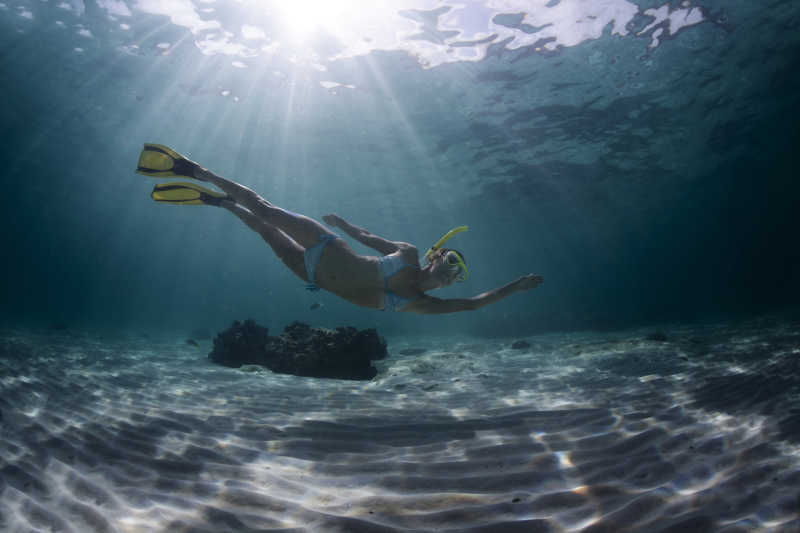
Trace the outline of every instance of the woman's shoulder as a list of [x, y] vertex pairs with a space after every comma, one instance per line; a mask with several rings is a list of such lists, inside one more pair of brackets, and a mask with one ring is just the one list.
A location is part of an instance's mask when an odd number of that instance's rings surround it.
[[412, 250], [417, 251], [417, 247], [412, 244], [405, 242], [399, 241], [395, 241], [394, 243], [397, 247], [399, 251]]
[[409, 243], [403, 242], [396, 242], [398, 249], [396, 253], [405, 259], [407, 262], [415, 264], [419, 262], [419, 252], [417, 247]]

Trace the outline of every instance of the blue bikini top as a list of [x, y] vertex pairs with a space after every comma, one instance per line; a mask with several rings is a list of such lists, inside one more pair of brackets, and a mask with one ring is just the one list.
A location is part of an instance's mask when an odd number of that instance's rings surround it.
[[404, 268], [412, 266], [408, 263], [399, 255], [388, 255], [380, 258], [378, 262], [381, 274], [385, 280], [384, 311], [399, 311], [402, 307], [411, 302], [418, 298], [408, 298], [402, 297], [396, 294], [389, 289], [389, 283], [391, 278]]

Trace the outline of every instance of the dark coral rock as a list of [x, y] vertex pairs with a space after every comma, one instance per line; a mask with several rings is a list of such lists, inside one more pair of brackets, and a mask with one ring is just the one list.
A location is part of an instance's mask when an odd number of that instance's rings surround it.
[[530, 343], [524, 340], [520, 340], [515, 342], [511, 345], [512, 349], [519, 349], [517, 350], [527, 349], [531, 347]]
[[252, 319], [241, 323], [237, 321], [227, 330], [217, 335], [214, 341], [214, 349], [208, 356], [212, 362], [226, 366], [237, 368], [243, 365], [254, 364], [263, 366], [275, 372], [310, 377], [320, 377], [344, 379], [372, 379], [377, 371], [370, 362], [387, 356], [386, 343], [377, 333], [375, 329], [358, 330], [352, 327], [339, 327], [334, 330], [313, 327], [299, 322], [290, 323], [279, 337], [269, 337], [267, 328], [257, 325]]
[[243, 324], [236, 320], [230, 328], [217, 335], [213, 342], [214, 347], [208, 358], [213, 362], [225, 366], [236, 368], [244, 364], [262, 364], [256, 361], [263, 360], [264, 351], [270, 340], [268, 329], [258, 325], [252, 320], [246, 320]]
[[665, 342], [668, 340], [666, 335], [662, 332], [658, 331], [647, 335], [646, 339], [648, 340], [660, 342]]

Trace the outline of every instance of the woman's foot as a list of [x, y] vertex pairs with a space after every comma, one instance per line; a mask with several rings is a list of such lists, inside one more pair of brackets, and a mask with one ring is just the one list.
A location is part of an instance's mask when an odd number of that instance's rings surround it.
[[188, 182], [174, 182], [156, 185], [152, 191], [151, 196], [156, 202], [174, 205], [204, 205], [221, 206], [223, 202], [229, 202], [233, 203], [231, 199], [227, 194], [216, 191]]
[[194, 178], [200, 181], [206, 182], [210, 182], [213, 175], [213, 173], [207, 169], [201, 166], [196, 163], [192, 162], [195, 166], [193, 174]]
[[186, 158], [179, 153], [164, 145], [149, 143], [145, 143], [139, 157], [138, 165], [136, 171], [141, 174], [156, 178], [173, 177], [195, 178], [196, 169], [201, 168], [196, 163]]

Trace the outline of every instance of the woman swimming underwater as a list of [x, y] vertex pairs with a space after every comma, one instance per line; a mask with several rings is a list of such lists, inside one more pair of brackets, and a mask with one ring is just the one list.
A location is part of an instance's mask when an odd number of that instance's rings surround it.
[[186, 177], [210, 183], [222, 189], [223, 194], [189, 182], [159, 184], [154, 187], [152, 198], [159, 202], [181, 205], [212, 205], [222, 207], [233, 213], [262, 237], [290, 270], [309, 284], [307, 288], [311, 290], [325, 289], [357, 305], [377, 309], [428, 314], [475, 310], [500, 300], [516, 292], [535, 289], [544, 279], [537, 275], [525, 275], [506, 285], [469, 298], [441, 299], [430, 296], [425, 293], [466, 279], [469, 275], [464, 257], [459, 251], [441, 247], [452, 236], [467, 229], [465, 225], [450, 231], [425, 254], [427, 265], [420, 267], [418, 249], [411, 244], [387, 240], [349, 223], [335, 214], [323, 215], [324, 222], [380, 253], [381, 257], [359, 255], [340, 237], [315, 220], [280, 208], [265, 200], [249, 188], [219, 176], [163, 145], [145, 143], [136, 172], [153, 177]]

